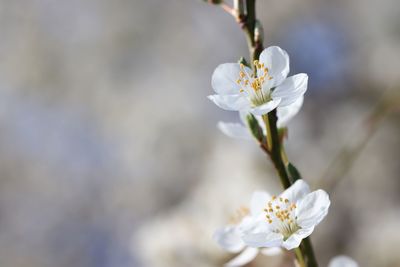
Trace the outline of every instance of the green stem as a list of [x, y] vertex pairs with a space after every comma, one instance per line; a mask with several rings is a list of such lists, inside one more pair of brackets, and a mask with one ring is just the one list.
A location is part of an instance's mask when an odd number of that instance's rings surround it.
[[300, 266], [302, 267], [306, 267], [306, 266], [302, 253], [303, 252], [299, 249], [301, 248], [295, 248], [295, 251], [296, 257], [298, 261]]
[[249, 47], [249, 48], [253, 48], [254, 46], [254, 30], [256, 17], [255, 0], [245, 0], [246, 2], [246, 14], [244, 24], [243, 26], [247, 29], [248, 29], [248, 31], [250, 39], [249, 39], [251, 44]]
[[305, 255], [306, 255], [307, 267], [318, 267], [318, 264], [315, 257], [310, 237], [306, 237], [308, 238], [303, 239], [302, 244], [301, 242], [300, 248], [304, 256]]
[[[281, 144], [278, 132], [277, 123], [277, 115], [276, 109], [263, 116], [263, 119], [266, 125], [267, 131], [267, 147], [269, 150], [269, 155], [279, 175], [282, 184], [285, 189], [291, 186], [291, 184], [285, 164], [285, 161], [288, 161], [284, 147]], [[263, 47], [262, 43], [257, 43], [254, 39], [254, 30], [256, 21], [255, 0], [246, 0], [246, 5], [247, 15], [246, 20], [243, 26], [243, 29], [246, 35], [251, 60], [252, 60], [251, 64], [254, 71], [254, 60], [258, 59]], [[315, 257], [310, 239], [306, 237], [303, 241], [300, 247], [295, 250], [300, 254], [303, 261], [303, 267], [318, 267], [318, 265]]]
[[248, 25], [251, 30], [254, 30], [256, 18], [256, 7], [255, 0], [246, 0], [247, 22], [246, 20], [247, 27]]
[[262, 116], [267, 128], [267, 135], [268, 147], [270, 151], [270, 156], [273, 163], [279, 175], [282, 184], [285, 189], [291, 186], [289, 178], [282, 156], [281, 152], [282, 150], [280, 141], [276, 124], [277, 122], [277, 118], [276, 109]]
[[[267, 132], [271, 132], [272, 131], [271, 126], [270, 120], [269, 119], [267, 115], [263, 115], [262, 117], [266, 127]], [[272, 137], [269, 133], [266, 137], [267, 141], [267, 147], [269, 151], [272, 151], [272, 144], [273, 142]]]
[[251, 65], [254, 71], [254, 60], [258, 59], [260, 54], [261, 53], [263, 49], [262, 42], [258, 41], [256, 41], [254, 37], [255, 37], [254, 32], [255, 34], [256, 20], [256, 15], [255, 0], [246, 0], [246, 10], [247, 14], [243, 17], [243, 21], [241, 21], [243, 30], [245, 33], [250, 55]]

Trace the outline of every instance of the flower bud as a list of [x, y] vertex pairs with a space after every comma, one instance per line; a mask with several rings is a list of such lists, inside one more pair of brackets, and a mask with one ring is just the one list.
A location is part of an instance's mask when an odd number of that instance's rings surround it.
[[248, 126], [253, 136], [260, 142], [262, 142], [264, 137], [262, 128], [260, 126], [258, 122], [258, 121], [253, 114], [250, 114], [246, 116]]

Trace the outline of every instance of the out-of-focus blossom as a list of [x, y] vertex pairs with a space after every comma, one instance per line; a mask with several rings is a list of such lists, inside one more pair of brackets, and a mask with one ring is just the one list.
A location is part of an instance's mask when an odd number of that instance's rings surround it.
[[298, 180], [290, 187], [278, 196], [271, 196], [265, 192], [256, 192], [253, 196], [251, 218], [243, 221], [239, 227], [239, 230], [246, 245], [253, 247], [283, 247], [289, 250], [298, 247], [303, 239], [309, 236], [313, 231], [316, 225], [320, 223], [327, 214], [330, 204], [329, 196], [324, 190], [318, 190], [311, 192], [309, 187], [306, 182], [302, 180]]
[[[230, 137], [251, 140], [252, 136], [250, 132], [246, 126], [247, 122], [246, 121], [246, 117], [249, 113], [241, 111], [243, 112], [239, 112], [241, 121], [241, 123], [222, 122], [218, 122], [218, 128], [225, 134]], [[277, 124], [278, 128], [285, 127], [288, 122], [297, 114], [302, 106], [304, 98], [305, 97], [301, 96], [293, 103], [287, 106], [277, 108], [277, 113], [278, 119]], [[263, 130], [265, 136], [266, 134], [266, 128], [261, 116], [255, 116]]]
[[331, 260], [329, 263], [328, 267], [357, 267], [359, 266], [356, 261], [349, 257], [344, 255], [340, 255], [331, 259]]
[[227, 267], [231, 267], [242, 266], [252, 261], [258, 254], [260, 252], [265, 255], [271, 256], [281, 253], [281, 248], [268, 248], [260, 249], [252, 247], [247, 247], [243, 241], [240, 232], [239, 225], [245, 221], [250, 219], [250, 212], [252, 211], [244, 207], [240, 208], [235, 217], [232, 217], [230, 223], [224, 227], [216, 230], [213, 237], [216, 242], [224, 249], [230, 252], [239, 254], [231, 260], [224, 265]]
[[254, 61], [254, 65], [256, 69], [256, 75], [250, 68], [238, 63], [227, 63], [219, 65], [214, 72], [212, 76], [212, 87], [217, 94], [208, 96], [217, 106], [227, 110], [248, 111], [255, 115], [262, 115], [267, 113], [278, 107], [282, 107], [287, 106], [293, 103], [307, 91], [308, 78], [307, 74], [301, 73], [287, 78], [289, 71], [289, 56], [285, 51], [275, 45], [266, 49], [261, 53], [259, 61]]

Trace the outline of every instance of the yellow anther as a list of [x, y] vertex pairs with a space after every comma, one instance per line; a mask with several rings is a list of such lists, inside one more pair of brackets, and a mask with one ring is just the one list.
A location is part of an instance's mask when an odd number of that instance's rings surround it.
[[271, 208], [267, 211], [272, 212], [273, 212], [273, 209]]
[[272, 220], [267, 221], [269, 222], [270, 225], [272, 222]]
[[244, 89], [241, 88], [239, 91], [240, 92], [244, 92]]
[[285, 199], [284, 202], [287, 203], [290, 201], [287, 199]]
[[241, 79], [237, 79], [236, 82], [238, 84], [242, 83], [241, 82]]
[[279, 197], [279, 201], [282, 202], [283, 202], [283, 198], [281, 197]]
[[245, 77], [245, 73], [242, 71], [241, 70], [239, 74], [241, 78], [244, 78]]
[[274, 194], [272, 197], [272, 200], [275, 200], [277, 198]]
[[281, 207], [277, 205], [275, 208], [279, 210], [280, 208]]

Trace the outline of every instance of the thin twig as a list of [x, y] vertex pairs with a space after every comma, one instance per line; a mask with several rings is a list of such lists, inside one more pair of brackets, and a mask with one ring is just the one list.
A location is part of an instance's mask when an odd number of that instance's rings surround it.
[[[400, 106], [400, 96], [395, 88], [386, 90], [372, 111], [363, 121], [355, 132], [351, 137], [357, 136], [356, 140], [357, 144], [354, 144], [354, 139], [348, 140], [340, 149], [337, 154], [318, 180], [320, 184], [318, 187], [323, 188], [328, 192], [332, 192], [339, 182], [343, 180], [346, 175], [352, 168], [354, 164], [359, 157], [366, 146], [379, 128], [379, 126], [383, 120], [389, 114], [397, 110]], [[363, 136], [356, 135], [361, 132]]]
[[223, 2], [220, 4], [219, 4], [221, 8], [229, 14], [235, 17], [237, 16], [235, 10], [236, 9], [234, 9], [225, 3]]

